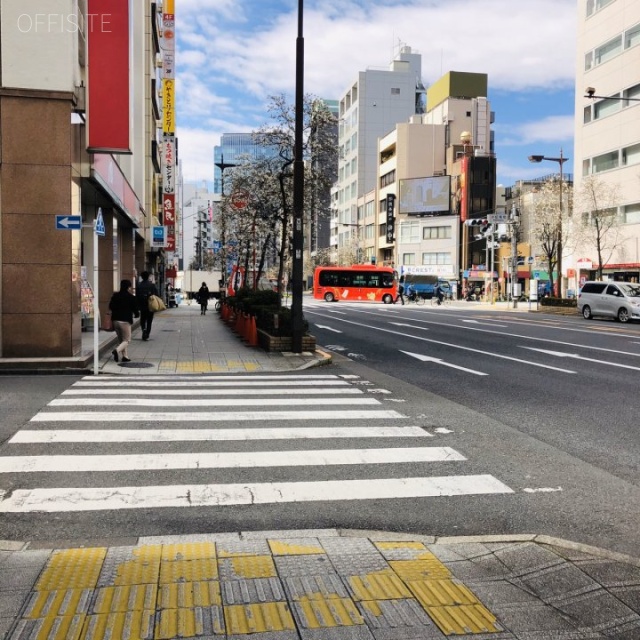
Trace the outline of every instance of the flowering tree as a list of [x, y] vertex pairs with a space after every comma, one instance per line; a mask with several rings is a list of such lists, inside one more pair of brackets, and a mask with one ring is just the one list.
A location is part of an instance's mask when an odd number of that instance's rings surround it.
[[597, 254], [598, 266], [598, 279], [602, 279], [604, 266], [609, 262], [615, 250], [619, 248], [624, 241], [620, 219], [617, 212], [619, 201], [619, 187], [605, 182], [596, 176], [588, 176], [582, 183], [580, 191], [576, 199], [577, 208], [580, 213], [578, 227], [581, 246], [595, 250]]

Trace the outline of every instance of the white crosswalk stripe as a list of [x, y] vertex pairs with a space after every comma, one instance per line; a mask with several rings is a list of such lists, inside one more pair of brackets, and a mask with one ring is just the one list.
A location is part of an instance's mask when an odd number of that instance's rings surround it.
[[[8, 441], [0, 467], [0, 477], [11, 478], [12, 493], [0, 496], [0, 513], [97, 511], [146, 508], [185, 507], [430, 497], [514, 493], [508, 486], [489, 474], [460, 475], [461, 466], [468, 458], [449, 446], [423, 446], [426, 438], [434, 437], [421, 427], [406, 425], [410, 418], [384, 405], [388, 395], [369, 396], [361, 387], [364, 381], [324, 374], [295, 376], [266, 374], [243, 376], [163, 376], [87, 377], [75, 383], [31, 419], [31, 427], [19, 431]], [[231, 442], [237, 451], [189, 449], [189, 443], [210, 443]], [[296, 478], [296, 470], [325, 469], [328, 479]], [[238, 477], [259, 468], [264, 481], [237, 483]], [[331, 470], [343, 466], [352, 470], [346, 479], [334, 479]], [[197, 472], [199, 481], [216, 473], [216, 482], [183, 482]], [[262, 450], [247, 449], [252, 442], [265, 442]], [[155, 452], [147, 447], [164, 442], [164, 448]], [[435, 475], [429, 475], [427, 465], [437, 465]], [[269, 481], [269, 468], [279, 469], [275, 476]], [[282, 426], [283, 421], [298, 421], [300, 425]], [[443, 468], [451, 468], [451, 475], [442, 475]], [[144, 483], [153, 471], [153, 484]], [[314, 449], [312, 442], [328, 444]], [[225, 483], [225, 474], [237, 473]], [[16, 446], [20, 454], [9, 455]], [[46, 474], [56, 474], [49, 482]]]

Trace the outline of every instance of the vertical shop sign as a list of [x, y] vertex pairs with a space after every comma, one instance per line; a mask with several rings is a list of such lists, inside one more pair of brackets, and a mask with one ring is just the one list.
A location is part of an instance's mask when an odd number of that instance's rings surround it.
[[88, 113], [88, 151], [93, 152], [107, 152], [130, 153], [130, 67], [130, 13], [129, 0], [88, 0], [88, 9], [87, 14], [90, 19], [87, 24], [88, 52], [88, 86], [87, 91]]

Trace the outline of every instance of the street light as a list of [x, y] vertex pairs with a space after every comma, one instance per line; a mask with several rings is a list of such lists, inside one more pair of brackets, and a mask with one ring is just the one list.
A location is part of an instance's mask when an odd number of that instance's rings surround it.
[[587, 87], [585, 90], [586, 93], [585, 98], [594, 99], [612, 100], [621, 101], [625, 101], [640, 102], [640, 98], [625, 97], [615, 96], [606, 96], [596, 95], [596, 89], [592, 87]]
[[298, 0], [298, 27], [296, 43], [295, 107], [293, 182], [293, 188], [292, 287], [291, 317], [292, 321], [292, 352], [297, 353], [302, 353], [304, 327], [302, 307], [303, 280], [303, 221], [304, 199], [304, 161], [302, 155], [303, 150], [304, 72], [303, 4], [303, 0]]
[[[222, 285], [224, 290], [226, 283], [227, 260], [226, 251], [226, 222], [223, 214], [221, 210], [220, 215], [220, 219], [221, 263]], [[220, 162], [213, 163], [221, 170], [221, 195], [223, 199], [225, 195], [224, 190], [224, 171], [228, 168], [232, 168], [238, 166], [234, 163], [225, 163], [223, 154], [222, 153]]]
[[568, 159], [563, 156], [563, 151], [561, 147], [559, 157], [549, 157], [542, 155], [533, 155], [529, 156], [529, 161], [533, 163], [539, 163], [544, 160], [548, 161], [557, 162], [559, 166], [560, 183], [559, 190], [559, 220], [557, 234], [557, 259], [558, 281], [558, 297], [562, 299], [562, 253], [563, 249], [562, 236], [563, 197], [563, 165]]

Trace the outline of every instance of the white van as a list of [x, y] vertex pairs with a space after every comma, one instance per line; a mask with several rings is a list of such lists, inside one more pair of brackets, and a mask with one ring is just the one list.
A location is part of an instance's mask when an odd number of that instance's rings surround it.
[[578, 296], [577, 305], [579, 311], [585, 319], [590, 319], [594, 316], [603, 316], [615, 318], [621, 322], [627, 322], [632, 319], [640, 320], [640, 285], [639, 283], [590, 281], [584, 284]]

